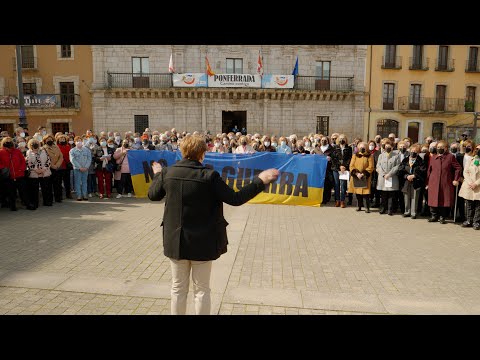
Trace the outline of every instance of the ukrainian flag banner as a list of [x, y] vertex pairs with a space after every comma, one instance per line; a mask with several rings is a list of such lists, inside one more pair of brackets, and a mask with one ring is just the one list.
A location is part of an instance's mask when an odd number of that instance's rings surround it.
[[[229, 154], [207, 153], [204, 161], [204, 165], [217, 171], [228, 186], [237, 191], [251, 182], [256, 175], [268, 168], [276, 168], [281, 172], [277, 181], [265, 187], [265, 191], [259, 194], [248, 203], [261, 204], [277, 204], [315, 206], [320, 206], [322, 201], [325, 176], [327, 165], [327, 157], [320, 155], [291, 155], [266, 152], [259, 152], [252, 154]], [[181, 159], [181, 152], [130, 150], [127, 154], [136, 197], [146, 197], [153, 175], [151, 166], [154, 161], [160, 162], [164, 166], [170, 166]]]

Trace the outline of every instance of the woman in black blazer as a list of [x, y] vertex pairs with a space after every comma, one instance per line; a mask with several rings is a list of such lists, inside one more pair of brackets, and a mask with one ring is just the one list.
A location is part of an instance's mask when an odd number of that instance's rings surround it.
[[189, 283], [190, 271], [194, 282], [195, 314], [209, 314], [211, 305], [209, 284], [212, 261], [218, 258], [227, 251], [228, 242], [226, 228], [228, 224], [223, 216], [223, 202], [235, 206], [242, 205], [264, 190], [266, 185], [276, 180], [279, 174], [278, 170], [270, 169], [262, 172], [237, 193], [225, 183], [218, 172], [201, 165], [208, 147], [203, 137], [196, 135], [186, 137], [182, 142], [181, 147], [183, 159], [171, 167], [163, 168], [157, 163], [153, 164], [154, 177], [148, 192], [149, 200], [159, 201], [166, 197], [163, 221], [163, 237], [164, 255], [170, 258], [172, 274], [171, 305], [171, 314], [185, 314]]

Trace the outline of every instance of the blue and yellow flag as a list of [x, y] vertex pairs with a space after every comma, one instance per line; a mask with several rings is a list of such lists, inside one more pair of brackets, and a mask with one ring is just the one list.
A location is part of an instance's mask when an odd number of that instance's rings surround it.
[[[293, 155], [265, 152], [259, 152], [254, 154], [229, 154], [207, 153], [204, 162], [204, 166], [217, 170], [227, 185], [236, 191], [249, 184], [255, 176], [265, 169], [276, 168], [281, 172], [277, 181], [265, 187], [265, 191], [259, 194], [248, 203], [261, 204], [280, 204], [293, 205], [320, 206], [322, 201], [325, 176], [327, 164], [327, 158], [322, 155]], [[153, 175], [151, 166], [154, 161], [160, 162], [164, 166], [170, 166], [181, 159], [181, 152], [157, 151], [131, 150], [127, 154], [136, 197], [146, 197]]]

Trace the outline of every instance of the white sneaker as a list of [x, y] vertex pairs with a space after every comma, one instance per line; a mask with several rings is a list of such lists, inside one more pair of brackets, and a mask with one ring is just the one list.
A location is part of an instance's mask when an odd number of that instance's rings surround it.
[[92, 193], [88, 194], [88, 197], [91, 198], [92, 198]]
[[115, 197], [118, 199], [122, 198], [122, 194], [119, 194]]
[[133, 196], [131, 195], [133, 194], [129, 193], [128, 192], [127, 197], [131, 198]]

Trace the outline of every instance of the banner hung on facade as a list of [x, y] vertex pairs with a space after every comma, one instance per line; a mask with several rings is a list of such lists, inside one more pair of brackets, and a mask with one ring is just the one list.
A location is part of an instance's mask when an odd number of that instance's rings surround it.
[[[57, 99], [55, 95], [24, 95], [24, 103], [25, 107], [46, 108], [51, 108], [57, 106]], [[18, 97], [14, 96], [0, 96], [0, 108], [11, 108], [18, 107]]]
[[241, 74], [216, 74], [208, 77], [208, 87], [219, 87], [242, 88], [261, 88], [261, 75]]
[[279, 88], [290, 89], [294, 87], [294, 76], [292, 75], [281, 75], [269, 74], [265, 74], [262, 78], [262, 88]]
[[187, 73], [183, 74], [173, 74], [173, 87], [207, 87], [208, 78], [207, 80], [207, 74], [203, 73]]
[[[234, 190], [238, 191], [252, 181], [254, 177], [264, 170], [270, 168], [275, 168], [280, 171], [280, 175], [276, 182], [266, 186], [265, 191], [259, 194], [248, 203], [257, 204], [280, 204], [291, 205], [320, 206], [322, 201], [325, 176], [327, 164], [327, 157], [319, 155], [290, 155], [265, 152], [261, 152], [253, 154], [227, 154], [207, 153], [204, 161], [204, 165], [219, 172], [224, 181]], [[133, 184], [136, 196], [140, 198], [146, 197], [153, 177], [152, 165], [154, 161], [160, 162], [163, 166], [171, 166], [181, 159], [181, 152], [132, 150], [128, 154], [128, 160]]]

